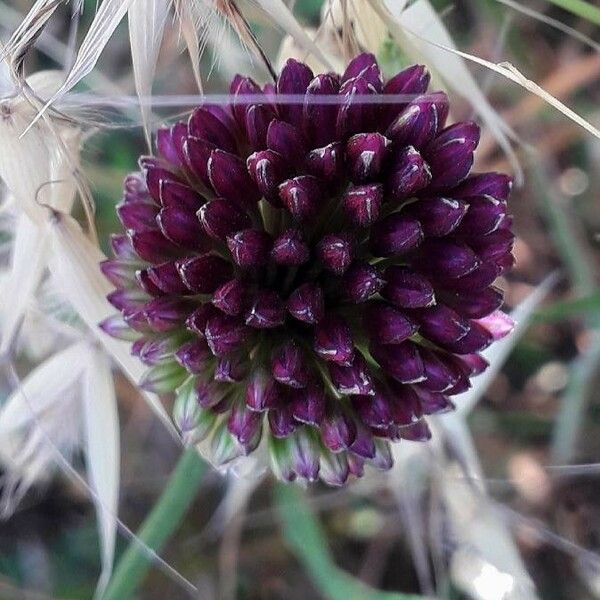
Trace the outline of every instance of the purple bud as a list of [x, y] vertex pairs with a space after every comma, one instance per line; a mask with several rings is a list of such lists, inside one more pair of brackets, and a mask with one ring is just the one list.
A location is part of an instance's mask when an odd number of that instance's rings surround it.
[[364, 469], [365, 459], [361, 457], [354, 453], [351, 452], [346, 455], [349, 469], [349, 473], [355, 477], [359, 478], [364, 475]]
[[156, 133], [156, 145], [159, 155], [171, 164], [177, 167], [181, 167], [181, 161], [175, 140], [173, 138], [173, 132], [171, 128], [162, 127], [158, 129]]
[[206, 325], [209, 319], [222, 313], [209, 303], [205, 303], [191, 313], [186, 321], [186, 325], [187, 329], [200, 336], [203, 337], [205, 334]]
[[317, 255], [324, 268], [338, 275], [342, 275], [351, 264], [353, 255], [353, 247], [350, 236], [346, 234], [336, 235], [330, 234], [323, 237], [317, 246]]
[[263, 230], [249, 229], [244, 229], [233, 234], [227, 237], [227, 245], [234, 261], [237, 265], [243, 268], [255, 268], [263, 265], [268, 262], [269, 254], [272, 244], [272, 239], [270, 235]]
[[350, 447], [356, 437], [357, 432], [356, 423], [348, 414], [337, 407], [331, 407], [326, 413], [324, 418], [320, 426], [321, 439], [324, 445], [330, 450], [335, 453], [340, 452]]
[[469, 198], [468, 203], [468, 211], [455, 232], [456, 235], [468, 237], [475, 236], [484, 236], [496, 230], [500, 225], [506, 214], [507, 207], [505, 201], [498, 200], [491, 196], [474, 196]]
[[388, 381], [389, 395], [389, 404], [392, 415], [392, 420], [395, 425], [402, 427], [417, 422], [422, 414], [421, 407], [413, 386], [398, 383], [394, 381]]
[[303, 389], [295, 389], [290, 392], [290, 405], [293, 416], [299, 422], [311, 425], [318, 426], [323, 420], [325, 413], [325, 393], [323, 389], [316, 385], [310, 385]]
[[287, 406], [281, 406], [281, 407], [270, 409], [268, 412], [268, 420], [271, 433], [275, 438], [286, 438], [292, 434], [296, 430], [297, 424], [292, 414], [291, 407]]
[[[152, 296], [161, 296], [165, 294], [152, 280], [149, 275], [148, 269], [142, 269], [135, 272], [135, 277], [140, 287], [147, 293]], [[184, 289], [187, 290], [187, 288], [184, 284]]]
[[113, 254], [115, 258], [124, 261], [136, 261], [138, 258], [131, 244], [129, 237], [125, 234], [111, 234], [110, 239], [110, 243]]
[[341, 79], [343, 83], [359, 76], [363, 77], [375, 88], [377, 92], [381, 92], [382, 84], [381, 75], [377, 61], [373, 54], [364, 52], [356, 56], [349, 62]]
[[251, 78], [236, 75], [233, 80], [230, 87], [230, 92], [234, 97], [234, 101], [232, 110], [238, 125], [243, 131], [245, 127], [245, 118], [248, 106], [252, 103], [247, 99], [240, 98], [240, 96], [257, 96], [256, 100], [260, 100], [263, 96], [262, 90]]
[[429, 239], [422, 244], [419, 253], [418, 259], [415, 261], [420, 269], [437, 277], [456, 278], [466, 275], [471, 272], [479, 266], [480, 261], [476, 254], [467, 246], [459, 242], [455, 242], [445, 239]]
[[170, 240], [178, 245], [191, 250], [200, 251], [206, 251], [209, 247], [208, 241], [195, 213], [186, 208], [168, 207], [161, 210], [157, 218], [157, 222], [163, 234]]
[[278, 392], [274, 379], [262, 369], [256, 369], [252, 374], [249, 382], [246, 387], [245, 398], [247, 406], [252, 410], [259, 412], [278, 406]]
[[144, 308], [144, 315], [150, 327], [157, 332], [163, 332], [178, 328], [185, 320], [191, 312], [191, 306], [189, 302], [175, 297], [169, 298], [156, 298], [150, 301]]
[[285, 162], [299, 167], [303, 162], [306, 151], [306, 144], [303, 136], [299, 129], [287, 122], [274, 119], [270, 124], [267, 133], [267, 146], [270, 150], [275, 152], [282, 156]]
[[442, 298], [445, 304], [449, 306], [465, 317], [473, 319], [481, 319], [492, 313], [502, 305], [503, 299], [503, 292], [497, 288], [490, 287], [474, 292], [469, 292], [460, 294], [456, 293], [450, 293], [444, 294]]
[[375, 90], [364, 77], [359, 76], [345, 82], [341, 87], [339, 93], [343, 98], [343, 102], [339, 107], [336, 125], [336, 132], [338, 137], [341, 138], [370, 129], [373, 124], [373, 118], [375, 113], [374, 106], [360, 101], [360, 96], [373, 94]]
[[362, 355], [356, 354], [352, 362], [349, 366], [345, 366], [334, 363], [329, 363], [329, 372], [333, 383], [339, 393], [345, 395], [353, 395], [357, 394], [364, 395], [369, 395], [373, 393], [373, 381], [366, 362]]
[[194, 137], [204, 140], [213, 144], [217, 148], [233, 153], [237, 153], [237, 145], [233, 134], [224, 123], [209, 111], [202, 107], [199, 107], [194, 110], [189, 118], [188, 125], [189, 134]]
[[423, 276], [407, 268], [399, 266], [391, 266], [385, 271], [384, 278], [386, 283], [381, 292], [382, 296], [397, 306], [403, 308], [413, 308], [426, 307], [435, 303], [435, 297], [433, 288], [430, 282]]
[[360, 133], [353, 136], [349, 139], [346, 145], [346, 160], [351, 180], [356, 183], [363, 183], [375, 179], [380, 173], [390, 148], [391, 143], [389, 139], [379, 133]]
[[460, 339], [466, 335], [470, 328], [469, 321], [460, 316], [457, 312], [442, 304], [438, 304], [435, 306], [415, 311], [414, 315], [417, 321], [420, 325], [420, 334], [432, 341], [441, 345], [446, 345]]
[[492, 261], [496, 262], [504, 260], [511, 252], [514, 242], [514, 236], [509, 230], [499, 229], [487, 235], [470, 239], [469, 244], [471, 247], [484, 262], [488, 261]]
[[373, 436], [369, 430], [361, 423], [357, 421], [356, 426], [356, 436], [349, 448], [352, 452], [362, 458], [375, 458], [376, 451]]
[[318, 285], [311, 283], [306, 283], [301, 286], [292, 292], [287, 302], [287, 306], [288, 310], [293, 317], [301, 321], [312, 324], [316, 323], [323, 318], [324, 312], [324, 304], [322, 290]]
[[424, 442], [430, 440], [432, 436], [431, 432], [425, 420], [422, 419], [416, 423], [407, 426], [400, 429], [400, 434], [402, 438], [411, 441], [419, 441]]
[[175, 354], [176, 361], [189, 372], [193, 374], [199, 374], [206, 364], [207, 359], [211, 357], [210, 349], [204, 340], [192, 340], [182, 345]]
[[376, 451], [375, 456], [369, 460], [369, 464], [382, 471], [389, 470], [393, 467], [394, 462], [391, 451], [390, 444], [382, 439], [374, 439]]
[[383, 89], [383, 93], [390, 95], [406, 96], [404, 101], [400, 100], [397, 104], [388, 105], [383, 107], [384, 117], [384, 125], [388, 125], [390, 121], [396, 117], [406, 106], [410, 102], [417, 96], [426, 92], [430, 79], [430, 74], [424, 65], [414, 65], [402, 71], [386, 82]]
[[466, 354], [456, 358], [465, 368], [467, 375], [475, 376], [480, 374], [484, 372], [490, 364], [481, 355], [477, 354]]
[[260, 439], [262, 421], [259, 414], [249, 410], [243, 403], [235, 403], [232, 407], [228, 418], [227, 427], [230, 433], [236, 438], [240, 445], [244, 447], [244, 451], [248, 453], [255, 449]]
[[279, 186], [286, 178], [289, 171], [288, 166], [283, 157], [273, 150], [263, 150], [254, 153], [249, 156], [247, 160], [247, 168], [250, 175], [256, 184], [261, 194], [272, 204], [278, 208], [282, 205], [279, 195]]
[[142, 231], [156, 229], [156, 215], [159, 213], [156, 206], [147, 202], [125, 202], [118, 205], [116, 208], [120, 221], [126, 229], [137, 231]]
[[367, 227], [373, 224], [379, 217], [381, 206], [383, 199], [383, 186], [380, 184], [369, 184], [359, 186], [351, 187], [343, 196], [341, 201], [345, 214], [351, 223], [358, 227]]
[[[310, 68], [305, 64], [290, 58], [282, 69], [277, 81], [276, 88], [278, 94], [289, 95], [304, 95], [314, 76]], [[279, 107], [279, 111], [285, 120], [296, 126], [300, 127], [303, 122], [303, 103], [300, 99], [297, 103], [282, 103]]]
[[218, 256], [210, 254], [206, 254], [186, 259], [179, 262], [178, 269], [181, 277], [188, 288], [197, 293], [209, 294], [214, 292], [218, 287], [230, 279], [232, 274], [232, 268], [230, 263]]
[[467, 334], [458, 339], [444, 344], [444, 348], [457, 354], [469, 354], [479, 352], [488, 347], [493, 342], [493, 337], [489, 330], [485, 328], [476, 321], [470, 321], [470, 327]]
[[391, 306], [383, 302], [372, 302], [367, 308], [363, 320], [363, 326], [371, 339], [378, 344], [399, 344], [414, 334], [417, 330], [417, 326], [402, 313]]
[[123, 186], [123, 198], [124, 202], [146, 202], [151, 204], [155, 203], [150, 196], [146, 185], [144, 173], [137, 173], [131, 173], [125, 178]]
[[181, 335], [175, 335], [150, 339], [139, 349], [138, 358], [146, 365], [154, 365], [163, 364], [166, 360], [171, 361], [181, 341]]
[[251, 147], [263, 150], [266, 146], [267, 131], [270, 123], [275, 116], [274, 110], [270, 106], [263, 104], [253, 104], [248, 107], [246, 114], [245, 128]]
[[128, 323], [124, 320], [120, 314], [119, 314], [108, 317], [99, 323], [99, 327], [108, 335], [114, 338], [127, 341], [134, 341], [141, 335], [136, 331], [132, 330]]
[[455, 406], [449, 399], [447, 396], [439, 392], [419, 388], [415, 386], [424, 415], [428, 415], [443, 414], [454, 410]]
[[337, 183], [342, 176], [345, 167], [343, 157], [343, 148], [341, 142], [334, 142], [323, 147], [317, 148], [310, 151], [306, 158], [306, 167], [311, 174], [325, 181]]
[[168, 208], [173, 208], [186, 209], [195, 213], [201, 207], [205, 199], [190, 187], [183, 184], [171, 181], [162, 181], [160, 187], [160, 200], [163, 207]]
[[309, 481], [316, 481], [318, 477], [320, 465], [319, 459], [320, 455], [318, 445], [313, 436], [312, 431], [305, 427], [301, 427], [288, 441], [288, 451], [290, 452], [294, 471], [301, 477]]
[[453, 279], [448, 279], [442, 276], [439, 279], [440, 286], [449, 290], [464, 294], [470, 294], [488, 287], [495, 281], [500, 273], [498, 266], [493, 262], [484, 262], [471, 272], [465, 276]]
[[352, 405], [360, 419], [365, 425], [378, 429], [387, 427], [392, 424], [392, 413], [388, 399], [381, 389], [376, 388], [374, 395], [360, 395], [352, 397]]
[[387, 178], [386, 185], [386, 190], [389, 198], [397, 202], [405, 200], [424, 188], [428, 186], [431, 180], [431, 172], [429, 166], [424, 160], [420, 153], [412, 146], [403, 147], [403, 148], [394, 155], [392, 164], [390, 168], [391, 175]]
[[443, 392], [448, 390], [457, 383], [461, 375], [460, 371], [456, 367], [447, 355], [424, 348], [421, 348], [420, 353], [423, 361], [426, 379], [421, 385], [425, 389], [435, 392]]
[[298, 221], [307, 221], [316, 217], [321, 208], [323, 196], [322, 191], [322, 187], [318, 179], [312, 176], [306, 175], [302, 175], [285, 181], [279, 187], [279, 194], [283, 203], [292, 215]]
[[482, 318], [478, 318], [475, 322], [481, 326], [491, 334], [493, 340], [498, 340], [503, 338], [514, 330], [515, 323], [511, 317], [502, 311], [498, 310], [494, 310], [492, 313]]
[[183, 281], [178, 269], [176, 262], [167, 262], [144, 269], [150, 281], [162, 292], [169, 294], [176, 294], [181, 295], [186, 294], [190, 291]]
[[168, 181], [183, 183], [179, 178], [170, 171], [157, 165], [154, 159], [140, 159], [148, 191], [153, 200], [157, 202], [160, 200], [160, 188], [162, 183]]
[[320, 321], [315, 327], [313, 347], [315, 351], [322, 359], [344, 365], [350, 365], [354, 357], [354, 345], [350, 329], [347, 324], [342, 318], [336, 316], [332, 316]]
[[[269, 440], [269, 455], [272, 469], [277, 479], [287, 482], [291, 482], [296, 480], [297, 476], [293, 469], [292, 458], [287, 447], [287, 439], [279, 439], [272, 436]], [[292, 418], [292, 427], [295, 427]], [[288, 436], [284, 435], [280, 438], [285, 438]]]
[[205, 333], [206, 340], [212, 352], [216, 356], [224, 356], [238, 349], [248, 341], [250, 330], [240, 321], [234, 317], [222, 314], [218, 314], [209, 318], [206, 324]]
[[126, 287], [136, 280], [136, 267], [135, 263], [126, 262], [119, 260], [108, 259], [100, 262], [100, 269], [104, 276], [114, 285], [118, 287], [122, 286]]
[[261, 195], [248, 173], [245, 163], [237, 156], [221, 150], [214, 150], [211, 154], [208, 163], [208, 175], [213, 188], [217, 194], [243, 208], [251, 208], [255, 206]]
[[233, 204], [224, 199], [219, 198], [209, 202], [202, 206], [198, 212], [198, 216], [205, 231], [210, 237], [224, 242], [228, 236], [240, 230], [248, 228], [252, 223], [248, 214]]
[[304, 106], [303, 119], [304, 128], [306, 135], [310, 138], [313, 147], [323, 146], [332, 142], [335, 138], [335, 129], [338, 106], [334, 104], [319, 103], [314, 101], [320, 96], [325, 95], [330, 96], [338, 94], [339, 90], [339, 82], [336, 76], [331, 74], [322, 74], [316, 76], [310, 83], [306, 92], [306, 101]]
[[370, 351], [373, 357], [389, 375], [401, 383], [414, 383], [424, 380], [424, 368], [417, 345], [409, 341], [406, 341], [400, 344], [387, 345], [371, 344]]
[[437, 133], [443, 126], [449, 111], [449, 101], [445, 93], [441, 92], [426, 94], [410, 102], [391, 124], [385, 135], [392, 140], [397, 147], [401, 147], [411, 145], [420, 150], [432, 141]]
[[214, 144], [194, 137], [187, 137], [183, 144], [183, 154], [188, 171], [203, 184], [207, 189], [211, 190], [211, 184], [208, 172], [209, 161], [212, 153], [215, 148]]
[[419, 222], [415, 219], [402, 213], [392, 213], [375, 224], [372, 229], [370, 235], [370, 246], [372, 253], [376, 256], [393, 256], [405, 253], [417, 247], [423, 241], [423, 233]]
[[[139, 310], [135, 309], [133, 310], [122, 311], [124, 320], [126, 321], [130, 328], [143, 333], [149, 333], [154, 331], [150, 325], [144, 309]], [[166, 331], [177, 327], [172, 325], [166, 327]]]
[[464, 122], [451, 125], [442, 131], [426, 148], [425, 154], [432, 173], [432, 180], [430, 186], [431, 190], [440, 190], [452, 188], [457, 185], [466, 178], [473, 164], [473, 153], [479, 141], [480, 133], [479, 127], [474, 122]]
[[344, 454], [334, 454], [328, 451], [321, 451], [320, 471], [319, 476], [327, 485], [339, 487], [344, 485], [346, 482], [350, 473], [347, 459]]
[[233, 279], [220, 286], [214, 293], [212, 299], [212, 304], [226, 314], [233, 316], [240, 314], [246, 305], [248, 293], [247, 285], [238, 279]]
[[235, 354], [222, 357], [220, 357], [215, 368], [214, 377], [215, 381], [232, 383], [241, 381], [247, 376], [249, 368], [249, 364], [241, 354]]
[[343, 276], [341, 286], [345, 295], [351, 302], [356, 303], [364, 302], [370, 297], [380, 291], [385, 283], [378, 269], [372, 265], [365, 263], [353, 263]]
[[286, 314], [286, 309], [285, 305], [276, 292], [269, 290], [261, 290], [256, 295], [253, 300], [249, 309], [245, 314], [245, 323], [249, 326], [258, 329], [270, 329], [280, 326], [284, 323]]
[[142, 305], [149, 300], [148, 295], [143, 291], [136, 288], [120, 288], [122, 289], [117, 289], [107, 295], [107, 299], [111, 305], [115, 307], [118, 310], [135, 310], [141, 308]]
[[131, 244], [140, 258], [149, 262], [156, 263], [163, 262], [178, 255], [179, 253], [177, 247], [171, 242], [158, 230], [149, 230], [129, 233]]
[[187, 124], [182, 122], [178, 122], [171, 127], [171, 145], [176, 154], [175, 160], [170, 160], [168, 161], [179, 168], [184, 168], [187, 163], [184, 148], [185, 142], [189, 135]]
[[287, 230], [278, 237], [274, 242], [271, 251], [271, 257], [276, 264], [288, 266], [298, 266], [304, 263], [309, 259], [310, 253], [308, 246], [304, 241], [300, 230], [295, 228]]
[[271, 367], [273, 377], [279, 382], [285, 385], [295, 388], [304, 388], [308, 384], [309, 376], [307, 369], [305, 358], [300, 348], [294, 342], [287, 342], [273, 354], [272, 358]]
[[455, 230], [467, 212], [468, 207], [467, 203], [462, 201], [443, 197], [433, 197], [419, 200], [408, 207], [408, 211], [420, 222], [425, 237], [445, 237]]
[[463, 198], [473, 196], [488, 195], [500, 200], [506, 201], [512, 189], [512, 180], [507, 174], [491, 172], [489, 173], [475, 174], [470, 176], [459, 185], [453, 192], [457, 197]]

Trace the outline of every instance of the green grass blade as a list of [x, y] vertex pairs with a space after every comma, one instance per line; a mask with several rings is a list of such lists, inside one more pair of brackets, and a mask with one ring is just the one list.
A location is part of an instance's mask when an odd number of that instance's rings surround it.
[[[196, 496], [207, 467], [200, 458], [196, 449], [191, 447], [182, 455], [165, 487], [164, 491], [137, 533], [137, 537], [148, 547], [158, 553], [180, 524]], [[133, 598], [136, 589], [150, 569], [151, 562], [147, 552], [138, 541], [133, 541], [127, 549], [118, 564], [101, 600], [120, 600]]]
[[304, 492], [292, 485], [279, 484], [276, 489], [276, 498], [283, 527], [283, 534], [291, 550], [302, 564], [321, 593], [328, 600], [421, 600], [422, 596], [392, 592], [385, 592], [373, 589], [336, 566], [331, 555], [325, 534], [305, 500]]
[[579, 298], [559, 301], [542, 308], [537, 311], [534, 317], [533, 324], [560, 321], [571, 318], [581, 318], [593, 316], [597, 319], [600, 314], [600, 292], [598, 292]]
[[589, 2], [584, 0], [545, 0], [573, 14], [600, 26], [600, 9]]

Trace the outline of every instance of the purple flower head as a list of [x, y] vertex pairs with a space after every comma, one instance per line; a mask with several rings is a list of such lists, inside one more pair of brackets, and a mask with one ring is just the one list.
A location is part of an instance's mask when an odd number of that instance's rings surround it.
[[[453, 409], [451, 396], [469, 388], [471, 378], [487, 368], [480, 351], [510, 331], [513, 323], [501, 312], [502, 294], [492, 283], [513, 264], [511, 219], [506, 210], [511, 178], [498, 173], [471, 173], [480, 130], [473, 122], [446, 123], [450, 104], [444, 92], [427, 92], [430, 77], [424, 66], [412, 66], [385, 82], [373, 55], [363, 54], [352, 60], [343, 74], [315, 74], [303, 63], [288, 60], [275, 85], [263, 89], [248, 77], [234, 77], [229, 107], [199, 106], [186, 121], [157, 131], [156, 156], [140, 159], [140, 172], [128, 176], [117, 212], [126, 232], [112, 239], [114, 257], [100, 267], [116, 289], [107, 298], [120, 313], [101, 324], [104, 332], [132, 343], [132, 352], [150, 367], [142, 382], [148, 390], [176, 395], [175, 420], [185, 440], [196, 443], [208, 437], [213, 462], [224, 463], [264, 447], [276, 475], [285, 481], [319, 479], [336, 487], [363, 473], [366, 467], [391, 468], [390, 443], [399, 440], [426, 441], [431, 435], [425, 417]], [[290, 104], [289, 95], [305, 99]]]

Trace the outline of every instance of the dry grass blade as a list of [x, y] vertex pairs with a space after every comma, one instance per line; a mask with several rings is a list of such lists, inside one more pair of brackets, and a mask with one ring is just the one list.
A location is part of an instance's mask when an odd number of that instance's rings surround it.
[[101, 553], [102, 569], [95, 596], [101, 598], [111, 576], [114, 557], [116, 537], [120, 472], [120, 455], [119, 424], [116, 399], [110, 364], [106, 354], [97, 347], [87, 347], [87, 367], [84, 374], [82, 399], [83, 409], [83, 433], [88, 481], [95, 493], [94, 499], [96, 507]]
[[203, 91], [202, 79], [200, 71], [200, 50], [201, 46], [192, 10], [191, 3], [186, 0], [175, 0], [175, 9], [180, 26], [181, 34], [185, 41], [190, 59], [195, 80], [201, 94]]
[[[135, 84], [138, 97], [151, 97], [152, 85], [168, 12], [170, 7], [170, 0], [134, 0], [128, 12], [129, 32]], [[141, 102], [140, 107], [147, 143], [151, 147], [150, 128], [151, 105]]]
[[45, 111], [59, 98], [71, 89], [88, 74], [92, 71], [110, 38], [128, 10], [133, 0], [104, 0], [100, 5], [87, 33], [78, 51], [76, 59], [64, 82], [57, 91], [38, 113], [31, 125], [35, 124]]

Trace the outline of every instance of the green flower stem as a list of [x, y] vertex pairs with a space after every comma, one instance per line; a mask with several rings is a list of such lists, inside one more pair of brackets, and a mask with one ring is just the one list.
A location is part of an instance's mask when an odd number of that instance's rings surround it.
[[560, 7], [567, 11], [591, 22], [597, 25], [600, 25], [600, 8], [585, 0], [547, 0], [547, 1]]
[[[194, 500], [207, 468], [195, 448], [190, 448], [182, 454], [161, 496], [137, 533], [137, 537], [147, 546], [156, 552], [160, 552], [164, 545], [180, 524]], [[124, 553], [115, 569], [112, 577], [103, 596], [103, 600], [120, 600], [133, 597], [134, 592], [149, 570], [151, 565], [150, 558], [140, 543], [134, 540]]]
[[276, 496], [280, 517], [282, 521], [284, 536], [291, 550], [302, 564], [318, 589], [327, 600], [422, 600], [422, 596], [377, 590], [367, 585], [336, 566], [330, 552], [325, 535], [305, 500], [304, 492], [294, 485], [277, 484]]

